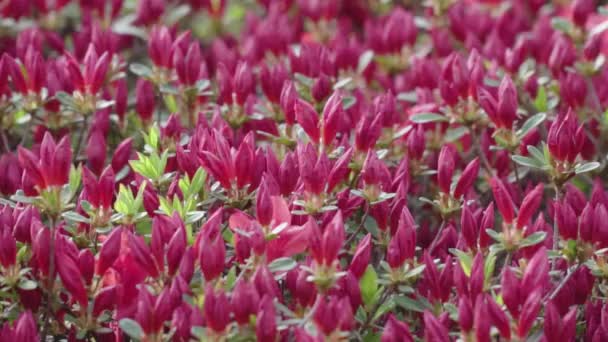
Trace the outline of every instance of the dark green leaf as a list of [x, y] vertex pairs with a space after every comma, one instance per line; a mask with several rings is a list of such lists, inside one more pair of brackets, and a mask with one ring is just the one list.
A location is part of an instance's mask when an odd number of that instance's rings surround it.
[[412, 297], [404, 296], [396, 296], [394, 299], [395, 303], [399, 306], [408, 311], [423, 312], [427, 309], [428, 309], [422, 302], [411, 298]]

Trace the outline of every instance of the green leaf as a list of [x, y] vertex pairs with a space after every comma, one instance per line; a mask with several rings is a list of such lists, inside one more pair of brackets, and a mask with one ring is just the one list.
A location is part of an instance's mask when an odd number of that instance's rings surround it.
[[423, 301], [412, 299], [411, 297], [405, 296], [396, 296], [394, 299], [395, 303], [399, 306], [408, 311], [421, 312], [423, 312], [429, 308], [422, 302]]
[[24, 279], [19, 282], [19, 288], [23, 290], [33, 290], [37, 288], [37, 283], [34, 281], [26, 279]]
[[352, 82], [352, 78], [348, 77], [345, 78], [340, 80], [334, 84], [333, 89], [336, 90], [346, 87], [348, 84]]
[[119, 325], [122, 330], [131, 338], [136, 340], [140, 340], [144, 337], [144, 333], [142, 328], [139, 324], [139, 323], [129, 318], [123, 318], [122, 320], [121, 318]]
[[448, 142], [452, 142], [456, 141], [462, 137], [467, 133], [468, 133], [468, 128], [463, 126], [459, 126], [461, 127], [451, 128], [447, 130], [444, 136], [445, 141]]
[[178, 106], [174, 96], [170, 94], [166, 94], [168, 95], [163, 96], [164, 102], [169, 112], [174, 113], [178, 111]]
[[372, 305], [372, 302], [378, 289], [378, 277], [376, 272], [372, 265], [368, 265], [366, 270], [360, 281], [360, 286], [362, 297], [364, 304], [368, 307]]
[[299, 73], [295, 73], [294, 76], [295, 79], [300, 83], [304, 85], [308, 88], [312, 88], [314, 81], [313, 79], [308, 77], [304, 75]]
[[497, 256], [496, 258], [496, 253], [491, 252], [486, 258], [484, 264], [484, 280], [487, 285], [492, 278], [494, 272]]
[[397, 96], [397, 100], [413, 103], [416, 103], [417, 101], [417, 95], [415, 91], [410, 91], [412, 92], [407, 92], [399, 93]]
[[517, 163], [517, 164], [528, 167], [533, 168], [541, 169], [543, 166], [540, 162], [535, 159], [532, 158], [519, 155], [512, 155], [511, 159]]
[[551, 19], [551, 24], [554, 29], [565, 33], [568, 33], [572, 31], [572, 23], [568, 20], [564, 18], [560, 17], [555, 17]]
[[538, 90], [536, 98], [534, 101], [534, 104], [537, 110], [541, 112], [545, 112], [548, 110], [547, 97], [545, 87], [540, 86]]
[[61, 91], [60, 91], [55, 94], [55, 98], [63, 105], [68, 108], [73, 109], [76, 107], [75, 104], [73, 97], [69, 94], [65, 92]]
[[517, 133], [517, 136], [521, 138], [526, 136], [531, 130], [539, 125], [545, 120], [547, 116], [545, 112], [541, 112], [527, 119], [520, 129]]
[[596, 169], [601, 165], [599, 164], [601, 163], [593, 161], [595, 162], [590, 162], [578, 165], [575, 168], [575, 172], [576, 174], [580, 174], [592, 171]]
[[268, 266], [269, 270], [273, 273], [278, 272], [286, 272], [296, 267], [297, 266], [297, 262], [291, 258], [287, 257], [283, 257], [273, 260]]
[[195, 86], [199, 94], [200, 93], [201, 93], [208, 89], [210, 85], [210, 81], [206, 79], [201, 79], [196, 82]]
[[424, 270], [426, 266], [423, 264], [424, 265], [420, 265], [410, 270], [405, 274], [405, 278], [414, 278], [421, 274]]
[[70, 221], [82, 223], [89, 223], [90, 221], [91, 220], [83, 216], [76, 212], [72, 211], [69, 211], [67, 212], [62, 213], [62, 217]]
[[532, 234], [522, 240], [520, 244], [521, 247], [533, 246], [541, 242], [545, 239], [546, 235], [546, 232], [539, 231]]
[[539, 149], [532, 145], [528, 145], [527, 147], [527, 151], [539, 162], [543, 164], [547, 163], [546, 162], [544, 154]]
[[374, 56], [374, 51], [372, 50], [367, 50], [361, 54], [359, 58], [357, 69], [357, 73], [362, 73], [368, 66], [373, 60]]
[[353, 96], [344, 96], [342, 100], [343, 108], [345, 110], [347, 110], [354, 105], [357, 101], [357, 99]]
[[472, 265], [473, 260], [471, 256], [465, 252], [457, 249], [452, 248], [454, 249], [450, 249], [450, 252], [458, 258], [460, 262], [462, 268], [464, 272], [467, 276], [470, 276]]
[[500, 233], [492, 229], [486, 229], [486, 233], [496, 241], [501, 242], [502, 242], [502, 237]]
[[432, 122], [443, 122], [448, 121], [448, 118], [442, 115], [435, 113], [420, 113], [411, 116], [410, 121], [420, 124]]
[[146, 78], [150, 78], [152, 75], [152, 71], [148, 66], [138, 63], [133, 63], [129, 65], [129, 70], [136, 75], [142, 77]]
[[80, 164], [77, 168], [72, 165], [69, 175], [69, 185], [70, 191], [75, 194], [77, 190], [80, 185], [82, 176], [82, 168]]

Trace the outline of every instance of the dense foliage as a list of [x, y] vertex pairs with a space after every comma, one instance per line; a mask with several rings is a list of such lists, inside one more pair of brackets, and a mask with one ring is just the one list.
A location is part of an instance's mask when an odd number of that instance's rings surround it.
[[471, 341], [608, 341], [608, 121], [607, 10], [599, 1], [349, 0], [0, 0], [0, 341], [64, 340], [73, 341]]

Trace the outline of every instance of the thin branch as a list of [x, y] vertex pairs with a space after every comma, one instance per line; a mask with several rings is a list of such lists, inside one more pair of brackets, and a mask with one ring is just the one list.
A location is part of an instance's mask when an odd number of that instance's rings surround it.
[[365, 222], [367, 219], [369, 215], [369, 206], [370, 205], [366, 204], [366, 208], [359, 225], [355, 231], [351, 234], [344, 245], [347, 249], [354, 240], [359, 233], [363, 230]]

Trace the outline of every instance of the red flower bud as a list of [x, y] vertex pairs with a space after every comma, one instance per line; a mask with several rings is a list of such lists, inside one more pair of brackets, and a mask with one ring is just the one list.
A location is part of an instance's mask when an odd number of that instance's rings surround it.
[[245, 325], [249, 324], [251, 315], [256, 315], [260, 300], [258, 293], [254, 285], [242, 279], [236, 284], [232, 293], [231, 302], [231, 307], [236, 321], [241, 325]]
[[528, 334], [537, 317], [541, 305], [541, 301], [542, 297], [540, 291], [537, 290], [528, 295], [527, 299], [523, 305], [517, 328], [517, 333], [520, 338], [525, 338]]
[[256, 197], [256, 217], [258, 221], [261, 225], [265, 226], [269, 225], [272, 219], [272, 214], [273, 208], [271, 199], [269, 191], [267, 188], [266, 181], [267, 177], [265, 177], [261, 184], [258, 190]]
[[298, 100], [298, 95], [293, 82], [291, 81], [285, 81], [281, 90], [280, 101], [280, 105], [284, 115], [285, 116], [285, 120], [288, 125], [292, 125], [295, 121], [296, 115], [295, 110], [295, 106]]
[[353, 273], [357, 278], [361, 278], [365, 272], [369, 264], [371, 256], [371, 235], [367, 234], [359, 243], [356, 249], [352, 260], [349, 266], [349, 271]]
[[414, 340], [408, 327], [407, 323], [399, 321], [392, 313], [389, 317], [381, 337], [381, 342], [413, 342]]
[[99, 175], [103, 169], [105, 163], [106, 155], [106, 139], [102, 132], [98, 130], [92, 131], [92, 133], [88, 141], [88, 144], [86, 148], [86, 153], [88, 165], [91, 170], [97, 175]]
[[136, 87], [136, 110], [141, 120], [146, 122], [151, 120], [155, 109], [155, 91], [154, 86], [151, 82], [144, 79], [138, 79]]
[[447, 194], [451, 193], [450, 192], [450, 188], [455, 167], [455, 148], [451, 145], [444, 145], [441, 150], [438, 158], [437, 165], [437, 179], [438, 185], [441, 191]]
[[424, 332], [425, 340], [430, 341], [445, 342], [449, 342], [450, 340], [446, 327], [429, 311], [425, 311], [423, 315], [424, 325]]
[[320, 139], [319, 120], [318, 115], [313, 106], [307, 102], [303, 100], [298, 99], [295, 103], [294, 108], [296, 119], [298, 123], [303, 129], [312, 141], [316, 144], [318, 144]]
[[514, 216], [514, 207], [513, 202], [511, 196], [505, 186], [503, 182], [495, 177], [490, 180], [490, 183], [494, 197], [494, 199], [502, 216], [504, 221], [509, 224], [513, 222]]
[[269, 296], [265, 296], [261, 301], [259, 310], [256, 317], [256, 336], [259, 341], [275, 341], [277, 336], [276, 314], [276, 310], [273, 302], [273, 298]]
[[[470, 299], [462, 295], [459, 300], [458, 309], [458, 323], [462, 331], [466, 333], [470, 332], [473, 328], [473, 323], [476, 321], [477, 317], [473, 318], [473, 308]], [[487, 316], [480, 319], [487, 319]], [[477, 315], [477, 305], [475, 313]]]
[[474, 158], [466, 167], [462, 173], [458, 181], [454, 190], [454, 197], [457, 199], [466, 194], [474, 183], [477, 177], [479, 171], [480, 163], [478, 158]]
[[230, 322], [230, 305], [227, 297], [222, 289], [216, 291], [212, 286], [208, 286], [205, 292], [204, 315], [207, 326], [218, 333], [222, 333]]
[[508, 129], [512, 128], [514, 122], [517, 117], [517, 109], [518, 105], [517, 96], [517, 92], [513, 83], [510, 77], [505, 76], [500, 85], [498, 92], [497, 112], [496, 113], [500, 124], [499, 127], [504, 127]]
[[518, 213], [516, 224], [517, 228], [521, 229], [528, 223], [540, 205], [542, 200], [543, 195], [543, 191], [544, 185], [539, 183], [531, 192], [529, 192], [523, 200]]
[[221, 275], [224, 270], [226, 252], [224, 240], [221, 234], [219, 225], [220, 223], [219, 219], [222, 212], [218, 210], [207, 222], [214, 222], [209, 225], [205, 225], [205, 229], [201, 231], [202, 235], [199, 248], [200, 254], [200, 265], [206, 280], [210, 281]]
[[69, 250], [76, 247], [74, 245], [70, 246], [68, 240], [62, 237], [57, 237], [55, 242], [56, 246], [55, 254], [57, 271], [65, 288], [72, 296], [76, 302], [78, 302], [81, 308], [87, 308], [87, 294], [82, 279], [82, 275], [77, 264], [76, 255], [72, 256]]
[[9, 227], [3, 226], [0, 235], [0, 263], [3, 267], [8, 268], [15, 265], [17, 252], [16, 246], [16, 242]]

